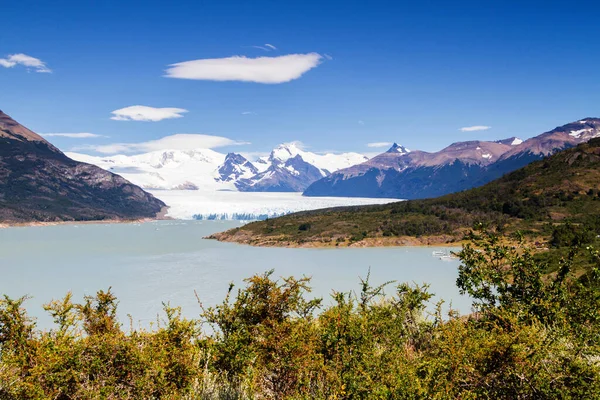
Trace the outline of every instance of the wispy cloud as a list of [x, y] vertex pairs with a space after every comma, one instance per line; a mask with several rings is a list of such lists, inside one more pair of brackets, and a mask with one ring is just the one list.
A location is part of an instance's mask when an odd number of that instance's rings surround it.
[[27, 55], [22, 53], [15, 54], [9, 55], [5, 58], [0, 58], [0, 66], [7, 68], [11, 68], [19, 65], [34, 69], [36, 72], [43, 73], [51, 73], [52, 71], [48, 68], [44, 62], [37, 58], [33, 57]]
[[182, 113], [189, 112], [185, 109], [179, 108], [158, 108], [146, 106], [136, 105], [116, 110], [111, 112], [113, 115], [110, 119], [120, 121], [150, 121], [154, 122], [166, 119], [179, 118], [183, 117]]
[[233, 81], [252, 82], [268, 84], [276, 84], [288, 82], [297, 79], [310, 70], [318, 66], [322, 59], [322, 55], [315, 53], [307, 54], [292, 54], [283, 56], [248, 58], [244, 56], [237, 56], [215, 59], [202, 59], [183, 62], [170, 65], [166, 72], [165, 77], [183, 79], [218, 81]]
[[101, 137], [105, 138], [109, 136], [106, 136], [97, 134], [89, 133], [47, 133], [43, 134], [40, 134], [44, 137], [62, 137], [78, 139], [95, 138], [101, 138]]
[[244, 115], [259, 115], [255, 112], [251, 111], [245, 111], [240, 114]]
[[271, 51], [269, 48], [263, 46], [255, 45], [251, 45], [253, 46], [249, 46], [249, 47], [258, 49], [263, 50], [268, 52]]
[[216, 148], [226, 146], [251, 144], [248, 142], [233, 140], [225, 137], [201, 134], [175, 134], [154, 140], [136, 143], [116, 143], [104, 145], [90, 145], [75, 147], [71, 151], [92, 151], [105, 154], [129, 153], [140, 153], [163, 150], [189, 150], [201, 148]]
[[279, 50], [274, 45], [267, 43], [263, 45], [258, 45], [246, 46], [246, 47], [259, 49], [264, 51], [269, 52]]
[[393, 146], [391, 145], [394, 143], [390, 142], [374, 142], [366, 144], [368, 145], [366, 146], [372, 148], [377, 148]]
[[362, 120], [358, 120], [358, 124], [361, 125], [365, 125], [365, 122]]
[[333, 60], [333, 57], [330, 55], [326, 53], [325, 52], [324, 57], [328, 60]]
[[460, 131], [464, 132], [481, 131], [491, 129], [491, 127], [489, 126], [478, 125], [474, 126], [464, 127], [460, 128]]

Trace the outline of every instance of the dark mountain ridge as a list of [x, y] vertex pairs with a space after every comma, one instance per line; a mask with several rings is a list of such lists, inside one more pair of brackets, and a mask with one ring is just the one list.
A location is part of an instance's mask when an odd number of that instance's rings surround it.
[[94, 166], [72, 160], [39, 135], [19, 124], [0, 110], [0, 222], [14, 223], [39, 221], [43, 222], [62, 221], [153, 218], [165, 207], [164, 203], [121, 177]]

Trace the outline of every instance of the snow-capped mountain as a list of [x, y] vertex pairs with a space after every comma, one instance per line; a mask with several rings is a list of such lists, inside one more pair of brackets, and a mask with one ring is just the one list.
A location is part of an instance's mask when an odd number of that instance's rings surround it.
[[262, 158], [256, 164], [260, 172], [253, 177], [241, 179], [236, 182], [236, 187], [241, 191], [267, 191], [288, 192], [303, 191], [312, 183], [336, 171], [368, 160], [368, 158], [358, 153], [328, 154], [320, 155], [302, 150], [296, 143], [278, 145], [268, 157]]
[[600, 136], [600, 118], [586, 118], [559, 127], [524, 141], [516, 137], [491, 142], [487, 141], [471, 141], [454, 143], [438, 152], [409, 151], [395, 144], [387, 151], [361, 164], [340, 170], [311, 184], [304, 193], [306, 196], [381, 197], [412, 199], [434, 197], [482, 185], [507, 173], [513, 171], [553, 153]]
[[272, 164], [278, 164], [285, 163], [288, 159], [300, 156], [305, 162], [314, 166], [320, 170], [322, 176], [326, 176], [335, 171], [345, 168], [367, 161], [367, 157], [361, 154], [355, 153], [349, 153], [335, 154], [331, 153], [323, 154], [318, 154], [302, 150], [297, 143], [289, 143], [287, 144], [281, 144], [272, 151], [267, 160]]
[[228, 153], [223, 164], [218, 169], [219, 178], [217, 180], [228, 182], [234, 182], [242, 178], [250, 178], [259, 173], [259, 170], [250, 162], [240, 154], [232, 153]]
[[233, 183], [216, 181], [220, 178], [218, 170], [220, 165], [224, 164], [226, 158], [224, 154], [208, 149], [196, 149], [194, 150], [173, 150], [157, 151], [131, 156], [119, 155], [104, 157], [98, 157], [75, 153], [66, 153], [73, 159], [95, 165], [122, 176], [146, 189], [180, 189], [195, 190], [200, 188], [213, 189], [235, 189]]
[[260, 191], [270, 192], [279, 191], [302, 191], [315, 181], [339, 169], [344, 168], [366, 161], [367, 157], [357, 153], [329, 154], [320, 155], [302, 150], [297, 144], [281, 144], [273, 150], [270, 155], [253, 162], [236, 153], [223, 154], [209, 149], [181, 150], [165, 150], [136, 155], [93, 156], [77, 153], [67, 153], [69, 157], [82, 162], [95, 165], [120, 175], [146, 189], [175, 190], [195, 190], [199, 189], [218, 190]]

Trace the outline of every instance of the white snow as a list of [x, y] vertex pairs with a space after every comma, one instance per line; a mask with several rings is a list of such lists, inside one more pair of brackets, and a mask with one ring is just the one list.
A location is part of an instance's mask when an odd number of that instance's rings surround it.
[[486, 153], [484, 154], [482, 154], [482, 158], [489, 159], [493, 158], [492, 157], [492, 154]]
[[341, 169], [345, 168], [367, 161], [367, 157], [361, 154], [355, 153], [347, 153], [337, 154], [329, 153], [321, 155], [300, 149], [296, 143], [288, 143], [286, 144], [282, 144], [275, 148], [271, 153], [269, 160], [284, 162], [293, 157], [300, 155], [304, 161], [315, 166], [323, 171], [325, 170], [331, 173]]
[[515, 137], [511, 143], [511, 146], [519, 145], [519, 144], [523, 143], [523, 140], [519, 138], [517, 138]]
[[573, 137], [578, 138], [583, 134], [581, 133], [594, 130], [591, 128], [586, 128], [588, 129], [583, 129], [572, 131], [568, 134]]
[[[236, 190], [234, 179], [227, 182], [221, 180], [218, 171], [219, 167], [224, 163], [226, 155], [209, 149], [197, 149], [193, 150], [165, 150], [136, 155], [93, 156], [77, 153], [66, 153], [67, 156], [75, 160], [96, 165], [119, 175], [145, 189], [176, 190], [185, 187], [191, 188], [195, 186], [201, 189], [224, 190]], [[269, 157], [262, 157], [252, 163], [260, 173], [268, 169], [273, 163], [280, 164], [297, 155], [301, 156], [303, 160], [317, 167], [323, 176], [336, 171], [368, 160], [368, 158], [358, 153], [328, 154], [321, 155], [301, 150], [295, 143], [281, 145], [274, 149]], [[241, 169], [236, 165], [236, 170], [244, 172], [239, 178], [249, 179], [254, 176], [249, 169]], [[293, 175], [299, 176], [300, 172], [291, 167], [287, 167]]]
[[75, 160], [92, 164], [115, 173], [132, 182], [146, 189], [174, 189], [189, 182], [201, 188], [211, 188], [215, 190], [224, 189], [234, 189], [233, 183], [218, 182], [214, 181], [218, 176], [218, 169], [225, 159], [225, 155], [209, 149], [197, 149], [195, 150], [172, 150], [158, 151], [132, 156], [119, 155], [104, 157], [98, 157], [75, 153], [66, 153], [67, 156]]
[[585, 124], [588, 122], [586, 120], [577, 121], [581, 124]]
[[353, 205], [382, 204], [399, 201], [399, 199], [349, 198], [339, 197], [305, 197], [298, 193], [248, 192], [222, 191], [207, 191], [151, 190], [150, 192], [156, 197], [164, 201], [169, 207], [168, 216], [179, 219], [255, 219], [278, 216], [293, 212], [332, 207]]

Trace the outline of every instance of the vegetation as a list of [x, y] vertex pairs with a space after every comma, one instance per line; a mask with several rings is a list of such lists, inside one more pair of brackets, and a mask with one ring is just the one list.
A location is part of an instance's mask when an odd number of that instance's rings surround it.
[[406, 201], [385, 205], [336, 208], [298, 213], [274, 219], [252, 223], [221, 234], [212, 235], [214, 238], [256, 245], [310, 245], [315, 243], [329, 245], [349, 245], [360, 241], [399, 244], [396, 240], [403, 237], [430, 238], [425, 243], [457, 242], [462, 240], [465, 233], [475, 225], [480, 224], [504, 233], [524, 232], [533, 242], [538, 241], [552, 240], [552, 246], [569, 242], [567, 236], [572, 235], [590, 243], [600, 232], [600, 137], [531, 164], [481, 187], [432, 199]]
[[[246, 286], [236, 291], [231, 285], [222, 305], [202, 309], [198, 320], [183, 319], [179, 309], [165, 306], [165, 322], [153, 330], [123, 329], [116, 318], [117, 301], [111, 290], [84, 299], [82, 304], [74, 304], [70, 295], [45, 307], [57, 323], [52, 331], [39, 331], [23, 309], [24, 298], [15, 300], [7, 297], [0, 301], [0, 399], [168, 398], [173, 399], [346, 399], [369, 398], [421, 399], [556, 399], [600, 398], [600, 255], [595, 249], [571, 245], [565, 258], [540, 261], [523, 245], [510, 246], [491, 233], [472, 233], [459, 255], [462, 261], [457, 286], [475, 300], [473, 315], [442, 314], [442, 304], [432, 307], [428, 287], [391, 283], [373, 288], [366, 279], [359, 294], [334, 292], [331, 304], [325, 307], [320, 299], [309, 299], [309, 278], [275, 280], [272, 271], [246, 279]], [[574, 260], [585, 258], [589, 267], [583, 275], [577, 274]], [[546, 270], [558, 271], [548, 276]]]

